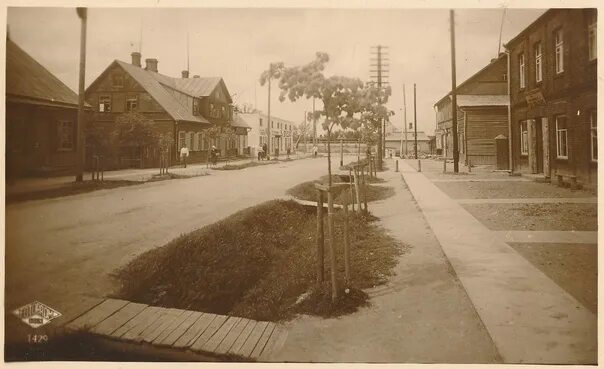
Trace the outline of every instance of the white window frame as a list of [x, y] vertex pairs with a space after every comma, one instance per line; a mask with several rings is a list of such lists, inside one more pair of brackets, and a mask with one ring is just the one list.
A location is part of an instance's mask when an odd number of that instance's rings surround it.
[[127, 96], [126, 100], [125, 109], [126, 107], [126, 112], [133, 112], [138, 111], [138, 96]]
[[597, 17], [595, 13], [588, 19], [588, 57], [590, 61], [597, 59]]
[[111, 95], [99, 95], [98, 103], [99, 111], [100, 112], [111, 112], [111, 108], [112, 102]]
[[178, 134], [178, 150], [180, 151], [181, 148], [186, 147], [186, 132], [184, 131], [179, 131]]
[[555, 66], [557, 75], [564, 72], [564, 37], [562, 29], [557, 29], [554, 36], [555, 42]]
[[195, 151], [199, 151], [199, 134], [197, 133], [193, 133], [193, 145], [192, 150]]
[[[75, 138], [74, 125], [72, 121], [57, 121], [57, 151], [73, 151], [75, 147]], [[64, 147], [65, 140], [69, 145]], [[66, 137], [70, 137], [66, 140], [65, 139]]]
[[528, 120], [525, 120], [520, 122], [520, 152], [522, 156], [528, 156]]
[[193, 150], [192, 149], [194, 145], [194, 132], [188, 132], [187, 135], [187, 146], [186, 146], [189, 150]]
[[597, 111], [593, 109], [590, 113], [590, 134], [591, 142], [590, 146], [591, 158], [592, 161], [597, 162], [597, 154], [598, 156], [597, 147]]
[[526, 87], [526, 74], [525, 55], [520, 53], [519, 58], [519, 74], [520, 88], [522, 89]]
[[542, 82], [543, 78], [543, 59], [542, 44], [541, 42], [537, 42], [534, 47], [535, 59], [535, 80], [537, 83]]
[[[558, 159], [568, 159], [568, 132], [566, 116], [561, 115], [555, 117], [556, 125], [556, 153]], [[566, 127], [562, 128], [559, 127], [561, 118], [565, 119], [564, 120], [565, 126]], [[561, 143], [564, 142], [564, 148]], [[562, 149], [563, 149], [564, 149], [564, 153]]]

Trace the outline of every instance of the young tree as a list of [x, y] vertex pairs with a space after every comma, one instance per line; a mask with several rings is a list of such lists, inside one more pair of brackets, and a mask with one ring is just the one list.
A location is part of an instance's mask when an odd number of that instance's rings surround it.
[[[222, 128], [221, 135], [225, 140], [227, 144], [226, 149], [227, 151], [229, 147], [229, 143], [233, 142], [237, 137], [236, 132], [232, 127], [226, 126]], [[228, 164], [228, 152], [225, 152], [225, 158], [227, 159], [226, 163]]]
[[211, 126], [211, 127], [205, 130], [204, 135], [207, 143], [206, 147], [208, 147], [207, 164], [209, 165], [210, 161], [210, 157], [211, 147], [212, 143], [219, 137], [221, 133], [221, 129], [220, 126], [214, 125]]
[[159, 135], [153, 127], [153, 122], [140, 113], [132, 112], [127, 112], [116, 117], [115, 124], [111, 133], [111, 139], [116, 147], [133, 147], [140, 151], [141, 166], [143, 163], [143, 151], [147, 148], [158, 148]]
[[271, 148], [270, 138], [271, 132], [271, 109], [270, 105], [271, 101], [271, 83], [272, 79], [277, 79], [281, 78], [284, 67], [284, 62], [280, 62], [276, 63], [272, 63], [269, 65], [269, 69], [265, 71], [261, 74], [259, 81], [262, 87], [264, 84], [268, 83], [268, 109], [267, 115], [268, 115], [266, 132], [267, 140], [266, 139], [267, 150], [266, 154], [270, 156]]
[[323, 102], [323, 110], [316, 110], [314, 119], [324, 115], [323, 127], [327, 134], [328, 167], [329, 185], [332, 186], [331, 155], [331, 134], [334, 127], [349, 128], [355, 129], [361, 124], [354, 115], [363, 111], [363, 84], [360, 79], [339, 76], [325, 77], [323, 73], [326, 64], [329, 60], [328, 54], [317, 51], [315, 60], [302, 66], [283, 68], [279, 82], [279, 86], [281, 90], [280, 101], [284, 101], [286, 97], [293, 102], [303, 97], [310, 98], [317, 98]]
[[[372, 84], [367, 84], [364, 90], [364, 110], [362, 116], [362, 120], [366, 129], [366, 135], [370, 132], [380, 132], [382, 123], [395, 113], [387, 109], [385, 105], [388, 101], [388, 99], [391, 94], [391, 89], [389, 86], [385, 88], [378, 88], [375, 84], [371, 83]], [[378, 169], [382, 170], [382, 154], [384, 150], [381, 140], [377, 140]]]

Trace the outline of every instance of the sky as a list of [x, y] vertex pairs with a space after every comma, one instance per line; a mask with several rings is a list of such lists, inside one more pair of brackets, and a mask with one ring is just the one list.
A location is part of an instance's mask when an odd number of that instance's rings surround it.
[[[378, 9], [188, 8], [88, 8], [86, 86], [90, 85], [114, 59], [130, 62], [130, 52], [141, 50], [143, 59], [157, 57], [159, 73], [178, 78], [187, 65], [187, 33], [189, 40], [189, 74], [205, 77], [219, 76], [223, 78], [236, 104], [249, 103], [266, 112], [268, 99], [266, 86], [258, 85], [259, 76], [271, 62], [283, 61], [286, 66], [302, 65], [313, 60], [317, 50], [329, 53], [330, 61], [324, 75], [339, 75], [369, 80], [371, 45], [388, 45], [391, 96], [387, 106], [396, 113], [390, 120], [397, 127], [403, 126], [403, 85], [406, 85], [407, 121], [413, 122], [413, 84], [416, 84], [418, 130], [432, 134], [435, 126], [434, 103], [447, 94], [451, 86], [451, 57], [448, 9]], [[9, 7], [7, 21], [11, 39], [76, 92], [78, 84], [80, 22], [74, 8], [37, 8]], [[455, 9], [457, 80], [459, 84], [481, 69], [497, 56], [503, 9]], [[502, 43], [510, 40], [546, 10], [542, 9], [507, 9], [503, 18]], [[278, 93], [272, 93], [271, 114], [297, 123], [303, 120], [304, 112], [312, 110], [312, 102], [305, 98], [294, 103], [278, 101]]]

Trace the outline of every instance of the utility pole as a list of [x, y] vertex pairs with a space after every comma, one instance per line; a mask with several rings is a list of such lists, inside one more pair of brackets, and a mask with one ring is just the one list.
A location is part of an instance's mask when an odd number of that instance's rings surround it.
[[417, 124], [416, 105], [416, 85], [414, 82], [414, 149], [414, 153], [415, 159], [418, 159], [418, 154], [417, 135]]
[[304, 115], [303, 127], [304, 129], [304, 139], [305, 151], [303, 152], [307, 153], [308, 151], [307, 143], [308, 135], [308, 122], [307, 113], [305, 110]]
[[[389, 67], [387, 55], [388, 46], [379, 45], [372, 47], [376, 51], [371, 51], [371, 54], [376, 56], [371, 61], [370, 67], [374, 67], [377, 69], [370, 69], [370, 76], [378, 86], [379, 104], [382, 104], [381, 98], [382, 86], [388, 84], [387, 80], [389, 71], [388, 68]], [[378, 159], [377, 166], [381, 171], [383, 161], [385, 141], [384, 135], [385, 133], [385, 121], [384, 123], [384, 127], [381, 118], [378, 124], [378, 142], [377, 153]]]
[[456, 73], [455, 40], [455, 33], [454, 10], [450, 9], [450, 24], [451, 46], [451, 55], [452, 77], [452, 88], [451, 92], [452, 98], [452, 124], [453, 146], [453, 150], [454, 172], [457, 173], [459, 172], [459, 159], [458, 144], [457, 121], [457, 105], [456, 82]]
[[[408, 126], [406, 112], [407, 114], [406, 105], [406, 91], [405, 93], [406, 87], [404, 83], [403, 87], [403, 91], [404, 113], [404, 136], [405, 152], [405, 156], [409, 155], [408, 154], [408, 147], [407, 128], [407, 124]], [[401, 154], [402, 156], [402, 152], [401, 150]]]
[[80, 49], [79, 77], [78, 104], [77, 120], [78, 124], [77, 129], [77, 147], [79, 151], [78, 168], [75, 180], [79, 183], [83, 181], [86, 154], [85, 151], [85, 119], [84, 115], [85, 95], [85, 76], [86, 54], [86, 41], [87, 19], [87, 8], [79, 7], [76, 10], [81, 22]]
[[315, 106], [315, 99], [313, 96], [313, 111], [312, 109], [313, 117], [313, 149], [317, 144], [316, 125]]

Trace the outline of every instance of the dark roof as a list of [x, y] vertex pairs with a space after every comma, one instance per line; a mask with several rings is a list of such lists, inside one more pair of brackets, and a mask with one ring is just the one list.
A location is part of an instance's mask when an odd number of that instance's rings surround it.
[[175, 89], [174, 78], [168, 77], [155, 72], [149, 71], [131, 64], [116, 60], [115, 62], [120, 66], [138, 82], [162, 107], [174, 120], [179, 121], [199, 122], [209, 124], [210, 122], [202, 116], [194, 116], [188, 107], [182, 105], [170, 92], [165, 86]]
[[[491, 67], [502, 59], [506, 57], [507, 57], [505, 53], [500, 53], [500, 54], [497, 59], [496, 59], [492, 61], [484, 67], [457, 86], [457, 90], [461, 88], [476, 78], [482, 73], [486, 70]], [[442, 102], [444, 100], [451, 95], [451, 91], [450, 90], [447, 94], [437, 101], [434, 105], [435, 106]]]
[[7, 101], [12, 99], [33, 104], [68, 106], [73, 108], [78, 106], [78, 95], [55, 76], [12, 41], [7, 38], [6, 49], [6, 89]]

